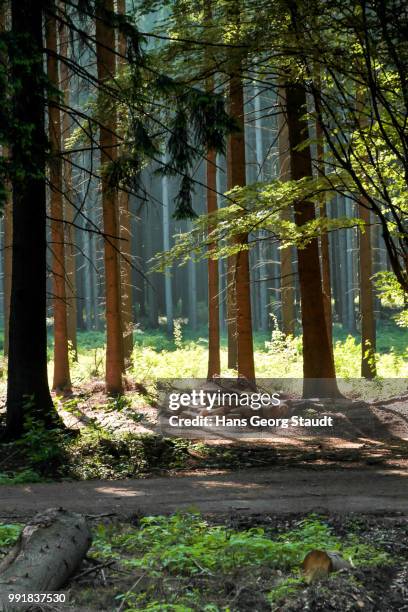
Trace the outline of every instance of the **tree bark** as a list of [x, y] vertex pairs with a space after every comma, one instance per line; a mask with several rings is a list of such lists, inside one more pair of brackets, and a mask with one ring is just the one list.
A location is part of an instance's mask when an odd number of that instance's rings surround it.
[[[63, 185], [61, 153], [61, 118], [56, 95], [50, 94], [48, 99], [49, 139], [51, 148], [50, 171], [50, 200], [51, 222], [52, 260], [54, 331], [54, 366], [53, 389], [62, 392], [71, 391], [70, 369], [69, 365], [67, 311], [65, 257], [65, 245], [63, 205]], [[52, 86], [57, 89], [60, 87], [57, 53], [57, 30], [55, 17], [49, 16], [46, 22], [47, 67], [48, 77]], [[50, 8], [54, 14], [55, 8], [55, 3], [51, 1]]]
[[[248, 235], [244, 233], [236, 237], [235, 241], [240, 245], [240, 249], [229, 264], [231, 267], [230, 276], [234, 275], [233, 284], [234, 289], [233, 302], [236, 318], [236, 341], [238, 377], [253, 382], [255, 381], [255, 373], [253, 349], [252, 321], [250, 291], [250, 275], [249, 264]], [[238, 186], [246, 186], [246, 178], [245, 137], [244, 126], [244, 104], [243, 85], [239, 71], [230, 74], [229, 107], [229, 112], [235, 119], [241, 131], [230, 134], [228, 141], [227, 160], [228, 189]]]
[[17, 543], [0, 564], [0, 609], [4, 612], [27, 610], [33, 607], [33, 603], [22, 603], [14, 604], [9, 602], [8, 596], [12, 594], [43, 593], [55, 591], [64, 586], [69, 578], [80, 565], [92, 542], [90, 530], [83, 516], [60, 509], [52, 508], [36, 515], [30, 523], [25, 526]]
[[[266, 251], [266, 240], [269, 234], [265, 231], [259, 231], [260, 242], [258, 244], [258, 251], [259, 263], [258, 267], [259, 275], [258, 281], [259, 287], [259, 316], [260, 330], [267, 331], [268, 327], [270, 306], [268, 296], [268, 281], [264, 280], [267, 278]], [[260, 89], [256, 83], [254, 83], [253, 93], [254, 97], [255, 125], [255, 149], [257, 169], [257, 181], [262, 181], [263, 177], [264, 155], [263, 146], [261, 97], [261, 93]]]
[[[303, 337], [303, 372], [304, 376], [303, 397], [333, 397], [339, 395], [335, 374], [334, 362], [331, 344], [327, 331], [325, 320], [324, 298], [320, 270], [318, 239], [314, 238], [303, 248], [298, 248], [298, 267], [301, 302]], [[312, 168], [310, 148], [305, 146], [299, 151], [299, 147], [307, 137], [307, 124], [303, 118], [306, 107], [306, 95], [303, 86], [291, 83], [286, 85], [286, 103], [290, 152], [290, 163], [291, 179], [296, 180], [312, 175]], [[296, 224], [300, 227], [315, 219], [315, 208], [313, 203], [304, 200], [295, 202], [294, 207]]]
[[[104, 232], [111, 238], [105, 238], [104, 247], [106, 309], [106, 334], [107, 338], [106, 353], [106, 390], [108, 394], [117, 395], [123, 393], [122, 373], [123, 369], [123, 345], [120, 291], [119, 232], [117, 197], [117, 192], [110, 187], [106, 173], [102, 171], [102, 201]], [[96, 21], [96, 44], [98, 77], [101, 82], [111, 81], [115, 75], [115, 32], [113, 28], [107, 21], [107, 13], [114, 11], [114, 0], [104, 0], [98, 7], [98, 13]], [[106, 126], [100, 127], [100, 138], [101, 164], [102, 168], [116, 157], [116, 140], [115, 136], [116, 120], [114, 113], [110, 113], [109, 120], [104, 120]]]
[[[4, 253], [3, 284], [3, 298], [4, 336], [4, 356], [8, 357], [9, 337], [9, 327], [10, 307], [11, 285], [12, 263], [12, 196], [11, 185], [8, 181], [6, 185], [7, 196], [5, 201], [3, 218], [4, 222], [4, 238], [3, 245]], [[7, 9], [5, 4], [0, 8], [0, 31], [3, 32], [6, 28], [6, 19]], [[2, 153], [5, 158], [9, 156], [8, 146], [2, 145]], [[5, 53], [0, 53], [0, 61], [5, 64], [9, 61]]]
[[359, 207], [359, 215], [365, 226], [364, 231], [360, 231], [359, 238], [360, 264], [360, 302], [361, 324], [362, 347], [361, 366], [361, 376], [370, 379], [374, 378], [376, 375], [375, 353], [376, 349], [376, 329], [374, 313], [374, 300], [372, 280], [373, 269], [372, 268], [372, 249], [370, 219], [370, 210], [364, 206], [364, 201], [362, 201]]
[[[163, 250], [168, 251], [170, 247], [170, 228], [169, 207], [170, 205], [168, 187], [168, 177], [164, 175], [162, 178], [162, 210], [163, 232]], [[166, 273], [164, 278], [165, 288], [165, 302], [166, 324], [167, 335], [171, 337], [173, 333], [173, 295], [171, 278], [168, 272]], [[164, 163], [168, 162], [165, 158]]]
[[[188, 294], [188, 309], [187, 313], [188, 319], [188, 323], [191, 330], [197, 330], [197, 264], [194, 259], [190, 259], [187, 264], [188, 280], [187, 286]], [[192, 221], [189, 221], [187, 227], [190, 232], [193, 226]]]
[[[12, 163], [16, 172], [12, 180], [13, 200], [13, 242], [11, 310], [10, 314], [6, 436], [13, 438], [20, 437], [23, 431], [25, 416], [29, 415], [42, 421], [47, 426], [54, 426], [58, 419], [50, 395], [47, 376], [46, 284], [46, 226], [45, 139], [42, 41], [42, 1], [34, 3], [29, 0], [13, 0], [11, 4], [13, 34], [17, 40], [10, 57], [13, 82], [19, 84], [14, 93], [13, 106], [13, 123], [15, 131], [11, 153]], [[26, 135], [30, 129], [30, 138]]]
[[[291, 247], [286, 247], [280, 250], [281, 274], [281, 302], [282, 324], [282, 331], [287, 335], [294, 335], [296, 318], [295, 311], [295, 294]], [[278, 92], [279, 115], [278, 116], [278, 137], [279, 159], [279, 176], [280, 180], [285, 181], [290, 180], [291, 176], [290, 167], [290, 149], [289, 142], [288, 125], [286, 113], [286, 92], [284, 87], [279, 87]], [[281, 212], [281, 218], [287, 221], [291, 219], [291, 213], [289, 209], [286, 209]]]
[[[125, 368], [130, 364], [133, 348], [133, 330], [134, 326], [133, 315], [132, 286], [132, 241], [131, 218], [129, 194], [125, 191], [119, 191], [118, 195], [120, 228], [121, 246], [121, 257], [120, 261], [121, 267], [122, 314], [124, 362]], [[122, 33], [118, 32], [118, 50], [121, 57], [118, 58], [119, 69], [125, 65], [126, 45], [126, 40]], [[118, 13], [122, 15], [126, 15], [126, 4], [125, 0], [117, 0], [117, 5]]]
[[[219, 271], [218, 260], [214, 258], [210, 255], [208, 259], [208, 331], [209, 337], [208, 362], [207, 379], [210, 380], [221, 375], [220, 355], [220, 334], [219, 311]], [[217, 211], [217, 192], [216, 169], [216, 153], [210, 150], [207, 155], [208, 159], [206, 164], [207, 206], [207, 213], [210, 215]], [[210, 245], [209, 249], [213, 251], [216, 245]], [[209, 228], [211, 232], [211, 224]]]
[[9, 327], [10, 309], [11, 289], [12, 267], [12, 194], [10, 189], [7, 195], [7, 199], [5, 203], [4, 212], [4, 245], [4, 273], [3, 280], [4, 302], [4, 354], [7, 358], [9, 350]]
[[[332, 338], [332, 320], [331, 291], [330, 258], [329, 240], [327, 232], [322, 232], [320, 238], [321, 266], [325, 318], [328, 336], [330, 341], [331, 348], [333, 349]], [[317, 154], [318, 176], [325, 176], [324, 159], [323, 131], [319, 122], [317, 119], [316, 124]], [[327, 218], [327, 209], [326, 202], [323, 200], [320, 204], [320, 218]]]
[[[64, 202], [64, 217], [66, 221], [65, 230], [65, 261], [66, 283], [67, 319], [67, 331], [71, 354], [74, 360], [78, 361], [77, 336], [77, 305], [75, 229], [72, 224], [74, 220], [74, 208], [72, 204], [73, 197], [72, 180], [72, 167], [69, 161], [63, 162], [64, 190], [65, 197]], [[60, 73], [61, 83], [64, 94], [64, 101], [66, 106], [70, 106], [70, 75], [67, 65], [62, 61], [60, 65]], [[60, 43], [62, 56], [68, 59], [68, 32], [66, 27], [60, 29], [61, 33]], [[63, 113], [62, 120], [62, 129], [63, 139], [68, 138], [71, 132], [70, 117], [68, 113]]]

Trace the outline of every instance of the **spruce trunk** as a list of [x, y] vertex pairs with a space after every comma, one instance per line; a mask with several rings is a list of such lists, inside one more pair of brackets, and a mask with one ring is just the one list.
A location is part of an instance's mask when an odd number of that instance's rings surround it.
[[372, 249], [370, 219], [370, 211], [362, 202], [359, 207], [359, 213], [360, 219], [365, 223], [365, 228], [360, 231], [359, 238], [360, 264], [360, 301], [362, 346], [361, 365], [361, 376], [370, 379], [376, 377], [376, 364], [375, 360], [376, 342], [376, 329], [374, 313], [374, 300], [372, 280], [373, 269], [372, 262]]
[[[71, 354], [74, 360], [78, 361], [77, 338], [77, 313], [76, 268], [75, 229], [73, 225], [74, 215], [72, 180], [72, 168], [70, 160], [63, 162], [64, 186], [64, 218], [66, 222], [65, 229], [65, 260], [67, 315], [68, 338]], [[64, 92], [64, 102], [67, 107], [70, 105], [70, 74], [66, 64], [63, 60], [60, 65], [60, 76], [62, 88]], [[68, 28], [62, 28], [61, 45], [61, 56], [68, 59]], [[66, 111], [62, 118], [62, 127], [63, 139], [69, 138], [71, 130], [70, 117]]]
[[[105, 308], [106, 324], [106, 390], [108, 394], [117, 395], [123, 393], [122, 373], [124, 368], [122, 325], [120, 291], [119, 232], [117, 196], [117, 192], [109, 183], [104, 167], [116, 158], [116, 140], [115, 136], [116, 120], [113, 112], [110, 108], [104, 118], [105, 125], [100, 127], [100, 143], [102, 176], [101, 180], [102, 194], [103, 226], [106, 237], [104, 243], [105, 284], [106, 302]], [[99, 7], [96, 22], [96, 38], [98, 79], [104, 84], [114, 78], [116, 65], [114, 52], [115, 46], [115, 32], [112, 26], [107, 22], [108, 16], [114, 9], [114, 0], [104, 0]]]
[[[295, 323], [296, 319], [295, 308], [295, 294], [291, 247], [280, 248], [280, 278], [282, 326], [282, 330], [285, 334], [294, 336], [295, 332]], [[290, 180], [290, 150], [289, 143], [288, 126], [286, 114], [286, 93], [284, 87], [279, 87], [278, 94], [279, 111], [278, 122], [279, 173], [280, 180], [285, 181]], [[286, 221], [291, 220], [291, 213], [289, 209], [284, 209], [281, 213], [281, 218]]]
[[[65, 241], [63, 215], [63, 188], [61, 150], [61, 122], [60, 111], [56, 97], [50, 94], [48, 99], [49, 137], [51, 149], [50, 172], [50, 191], [52, 267], [54, 328], [54, 366], [53, 389], [62, 392], [71, 391], [68, 345], [67, 309], [66, 292], [65, 249]], [[57, 30], [54, 16], [48, 18], [46, 23], [47, 65], [48, 77], [52, 86], [57, 89], [60, 85], [57, 56]], [[55, 6], [53, 2], [50, 9], [54, 12]]]
[[13, 82], [20, 84], [14, 91], [13, 108], [13, 118], [16, 132], [11, 153], [11, 158], [16, 174], [12, 181], [13, 199], [13, 245], [11, 301], [9, 331], [9, 345], [6, 435], [11, 439], [22, 435], [26, 416], [34, 417], [41, 420], [46, 426], [55, 426], [57, 418], [49, 391], [47, 372], [46, 285], [46, 200], [45, 157], [46, 145], [44, 117], [42, 14], [43, 3], [26, 0], [13, 0], [11, 4], [13, 34], [18, 40], [10, 57]]
[[[124, 363], [125, 368], [130, 364], [133, 348], [133, 311], [132, 288], [132, 243], [131, 216], [129, 194], [123, 190], [118, 193], [119, 209], [120, 231], [122, 255], [120, 262], [121, 266], [122, 313], [123, 337]], [[119, 69], [125, 65], [126, 45], [126, 40], [123, 34], [118, 32]], [[125, 0], [118, 0], [117, 5], [118, 13], [122, 15], [126, 15], [126, 4]]]
[[[304, 397], [334, 397], [339, 395], [335, 374], [333, 354], [330, 340], [327, 330], [325, 314], [323, 290], [320, 269], [318, 238], [312, 238], [304, 248], [298, 248], [298, 268], [301, 303], [303, 338], [303, 372], [304, 376], [303, 393]], [[298, 180], [312, 175], [311, 155], [309, 146], [300, 148], [307, 136], [307, 123], [303, 118], [306, 108], [306, 94], [304, 88], [300, 85], [289, 83], [286, 87], [286, 104], [290, 153], [290, 168], [292, 180]], [[294, 203], [295, 222], [300, 227], [315, 219], [315, 208], [313, 202], [301, 200]]]
[[[220, 361], [220, 335], [219, 312], [219, 275], [218, 260], [210, 256], [208, 259], [208, 322], [209, 338], [208, 361], [207, 379], [210, 380], [220, 375], [221, 368]], [[210, 215], [217, 211], [217, 195], [216, 191], [217, 187], [216, 176], [216, 155], [214, 151], [209, 151], [207, 157], [207, 213]], [[210, 245], [209, 249], [214, 251], [215, 245]], [[211, 231], [211, 224], [208, 229]]]
[[[248, 238], [248, 234], [241, 234], [234, 239], [240, 248], [234, 258], [234, 301], [236, 320], [236, 337], [238, 377], [251, 382], [255, 382], [255, 372], [253, 350], [252, 321], [250, 291], [250, 280]], [[243, 85], [239, 73], [230, 75], [229, 110], [231, 115], [235, 118], [240, 130], [230, 135], [228, 142], [227, 160], [228, 164], [228, 189], [238, 186], [246, 186], [246, 178], [245, 138], [244, 125], [244, 102]]]
[[[328, 336], [332, 348], [332, 317], [331, 294], [330, 254], [328, 233], [322, 230], [320, 238], [321, 267], [322, 273], [322, 283], [324, 303], [325, 318]], [[324, 176], [325, 172], [324, 163], [324, 156], [323, 133], [320, 122], [317, 119], [316, 124], [317, 154], [318, 172], [319, 176]], [[320, 218], [327, 218], [327, 206], [324, 200], [320, 204]]]

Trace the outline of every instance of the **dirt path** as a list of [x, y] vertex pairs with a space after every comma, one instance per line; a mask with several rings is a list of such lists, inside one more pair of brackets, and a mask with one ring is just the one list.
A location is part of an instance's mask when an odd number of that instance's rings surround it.
[[237, 510], [250, 513], [292, 513], [316, 511], [341, 513], [346, 512], [385, 513], [400, 512], [408, 515], [408, 470], [388, 470], [368, 467], [364, 469], [269, 468], [245, 470], [227, 473], [209, 472], [201, 475], [117, 481], [90, 481], [24, 485], [0, 487], [0, 518], [6, 519], [30, 516], [37, 511], [52, 506], [60, 506], [89, 514], [113, 513], [121, 515], [165, 513], [193, 506], [204, 512], [221, 513]]

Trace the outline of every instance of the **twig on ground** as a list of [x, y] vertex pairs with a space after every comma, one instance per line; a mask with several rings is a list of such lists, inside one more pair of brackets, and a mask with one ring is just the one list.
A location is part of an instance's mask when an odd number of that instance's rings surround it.
[[146, 574], [141, 574], [136, 581], [131, 587], [124, 595], [123, 599], [119, 607], [116, 612], [121, 612], [123, 609], [126, 601], [126, 597], [133, 591], [145, 575]]
[[[111, 567], [111, 566], [116, 562], [112, 560], [104, 563], [98, 563], [98, 565], [94, 565], [94, 566], [85, 570], [73, 577], [74, 582], [75, 581], [97, 571], [101, 571], [103, 575], [103, 568]], [[104, 582], [106, 582], [106, 578], [104, 578]]]

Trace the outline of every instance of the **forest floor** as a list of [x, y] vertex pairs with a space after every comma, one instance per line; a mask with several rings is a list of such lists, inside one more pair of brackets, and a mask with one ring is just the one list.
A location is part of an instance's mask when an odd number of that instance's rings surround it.
[[[73, 366], [74, 394], [53, 398], [70, 432], [46, 432], [34, 423], [21, 441], [0, 447], [0, 558], [23, 522], [45, 507], [60, 506], [87, 514], [95, 535], [90, 553], [66, 589], [69, 603], [59, 609], [68, 612], [196, 612], [246, 611], [361, 610], [369, 612], [408, 611], [408, 417], [406, 341], [395, 331], [395, 346], [381, 355], [381, 377], [374, 385], [374, 393], [364, 402], [354, 395], [343, 405], [320, 407], [335, 417], [336, 426], [332, 436], [310, 429], [293, 430], [291, 437], [274, 431], [273, 435], [221, 436], [217, 439], [187, 439], [162, 436], [158, 430], [155, 380], [160, 377], [201, 377], [206, 348], [190, 341], [177, 348], [161, 338], [136, 345], [134, 367], [128, 372], [126, 395], [115, 400], [106, 396], [103, 387], [103, 348], [82, 345], [79, 362]], [[262, 376], [298, 376], [299, 358], [296, 340], [286, 343], [275, 337], [273, 347], [257, 347], [258, 370]], [[354, 563], [351, 569], [307, 585], [299, 569], [306, 553], [313, 548], [336, 550]], [[357, 376], [359, 351], [354, 337], [337, 341], [337, 360], [341, 375]]]
[[[389, 513], [383, 517], [361, 514], [297, 514], [281, 515], [271, 508], [264, 513], [250, 514], [239, 511], [203, 514], [195, 512], [143, 517], [136, 515], [126, 522], [116, 517], [93, 516], [89, 518], [93, 534], [92, 546], [81, 566], [63, 590], [67, 604], [51, 606], [53, 612], [250, 612], [356, 611], [375, 612], [406, 611], [408, 592], [408, 519]], [[309, 551], [316, 550], [334, 551], [350, 563], [350, 567], [308, 583], [302, 571], [302, 561]], [[0, 524], [0, 560], [17, 538], [22, 527], [19, 523]], [[41, 607], [41, 612], [51, 609]]]

